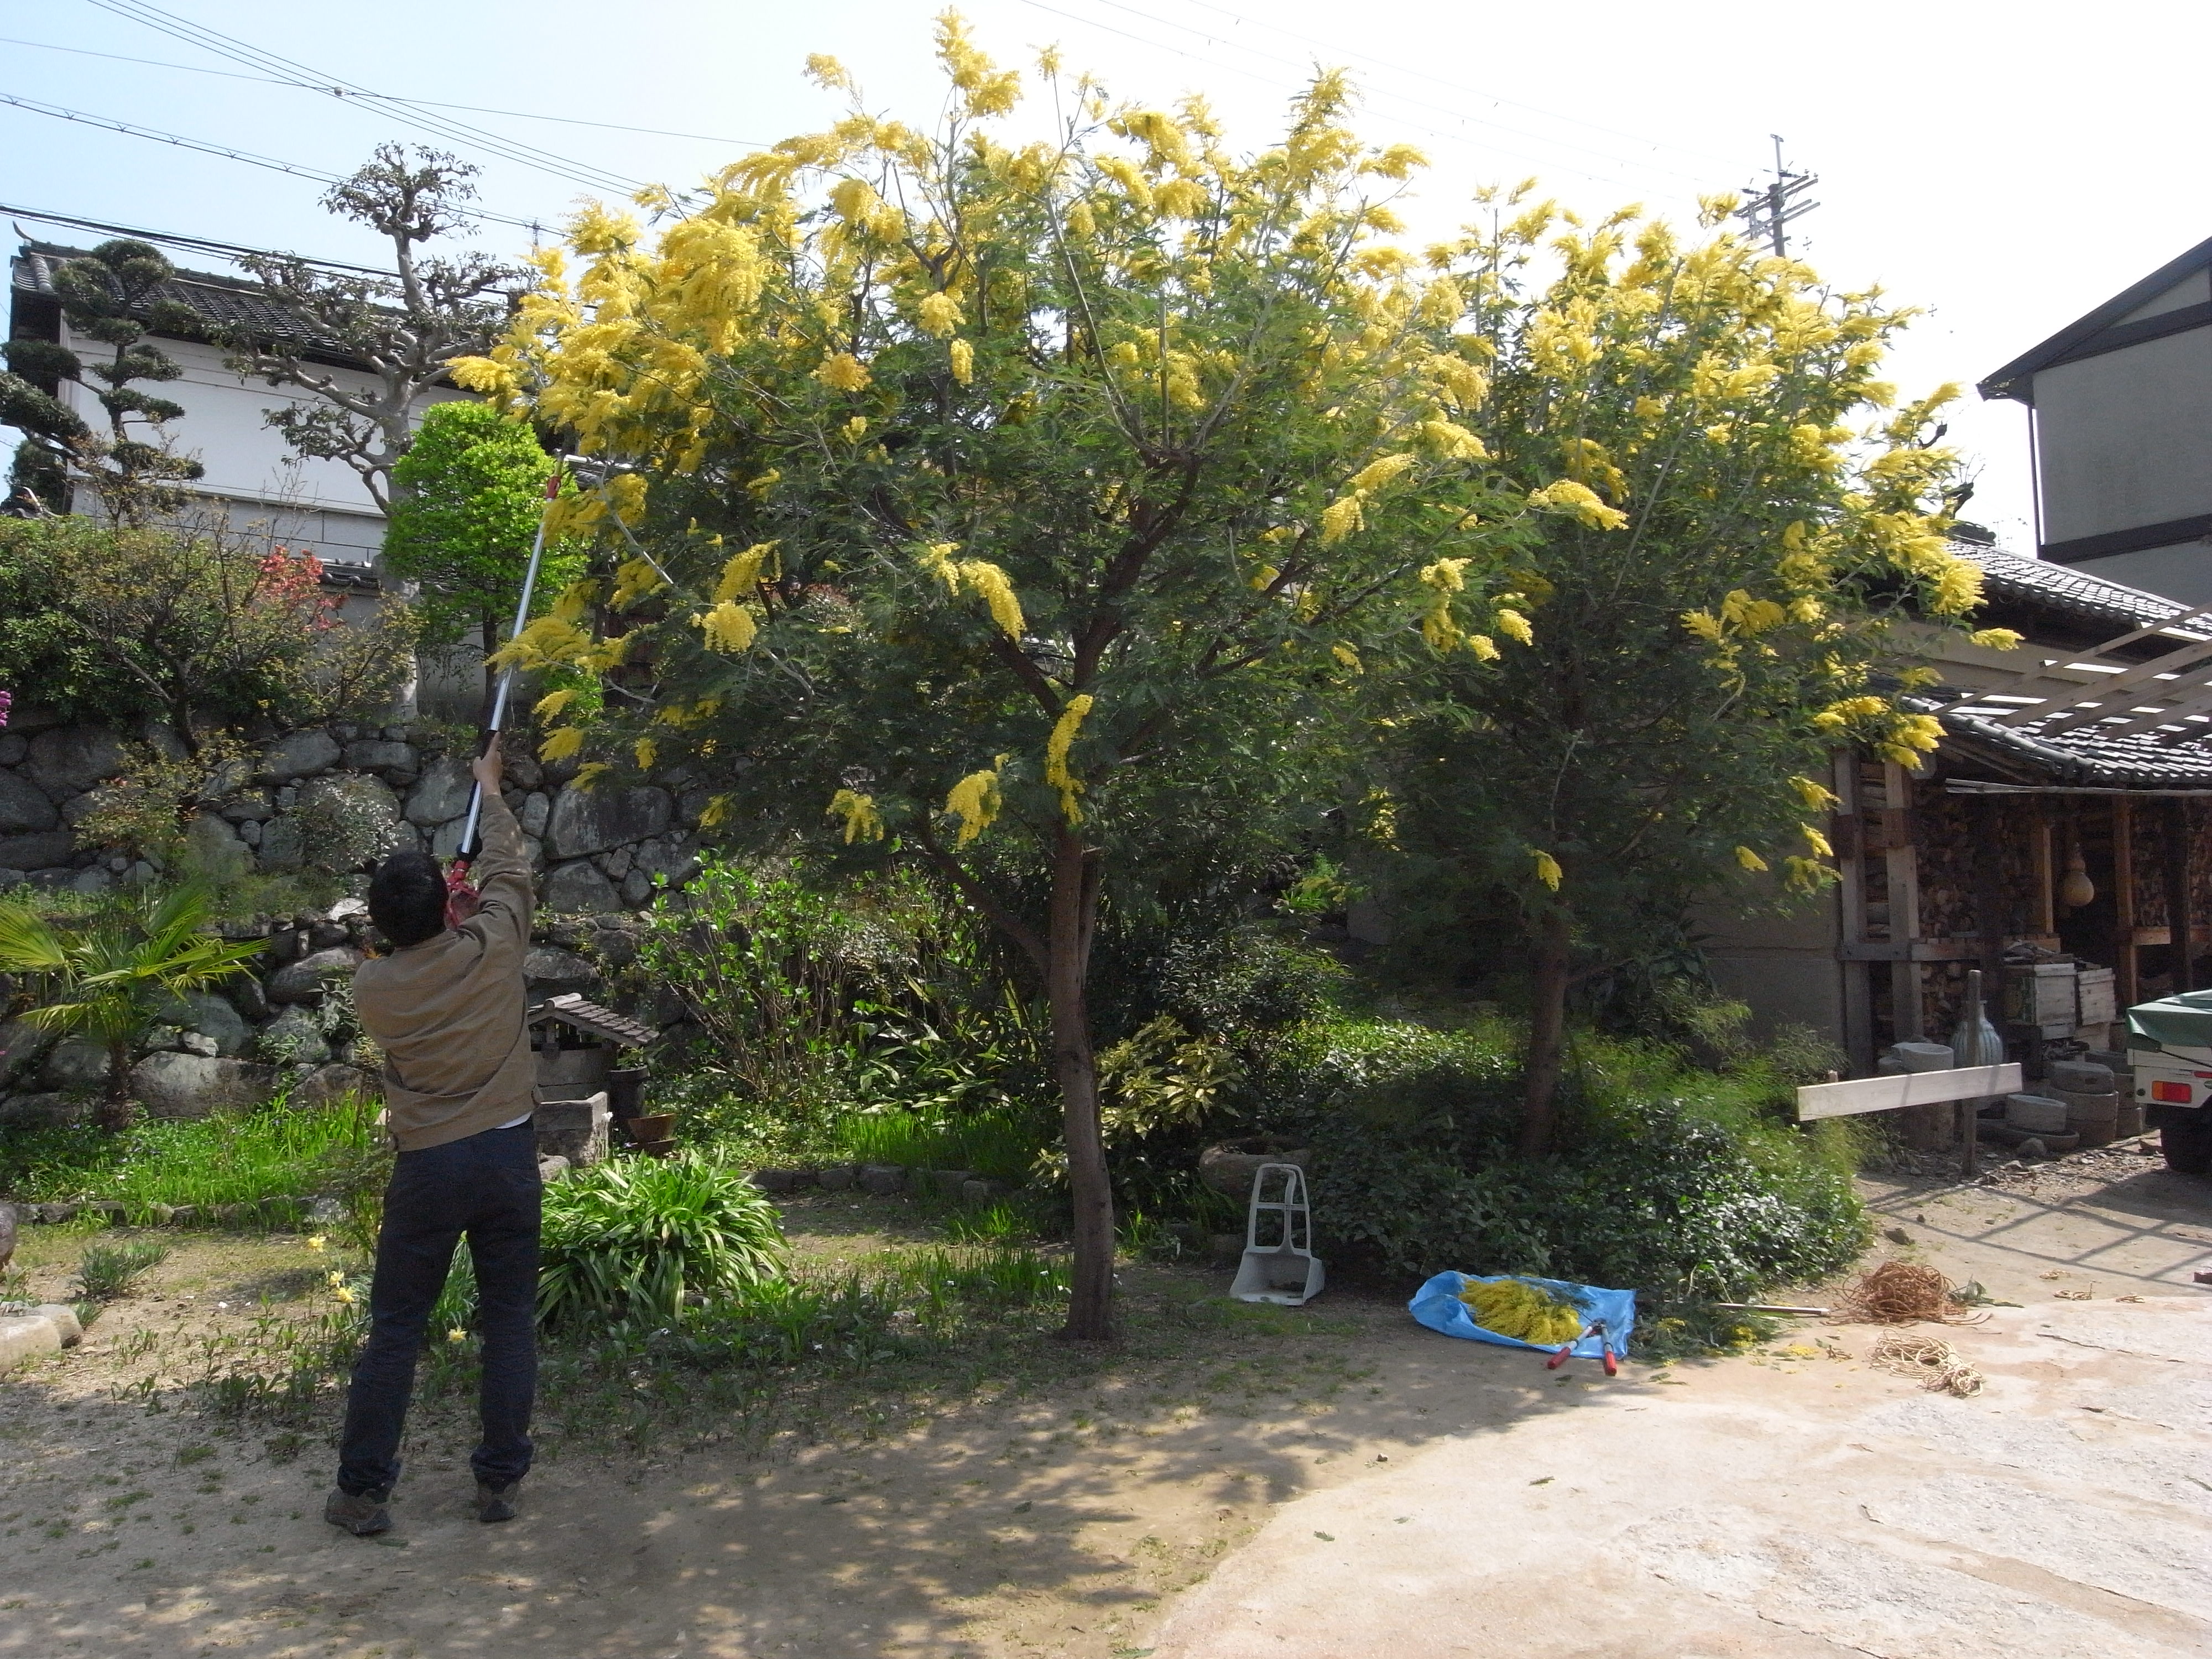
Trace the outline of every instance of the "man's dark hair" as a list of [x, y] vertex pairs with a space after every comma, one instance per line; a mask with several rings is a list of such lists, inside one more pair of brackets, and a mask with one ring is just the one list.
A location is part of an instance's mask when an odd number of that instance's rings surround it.
[[367, 902], [372, 921], [394, 945], [402, 948], [422, 942], [441, 931], [446, 926], [447, 887], [436, 859], [419, 849], [396, 852], [381, 860], [372, 878]]

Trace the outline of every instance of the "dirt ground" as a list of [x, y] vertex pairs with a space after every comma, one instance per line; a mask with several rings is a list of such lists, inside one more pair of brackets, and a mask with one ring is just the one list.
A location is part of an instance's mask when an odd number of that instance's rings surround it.
[[[85, 1346], [15, 1372], [0, 1392], [0, 1656], [1028, 1656], [1229, 1657], [1234, 1647], [1208, 1613], [1301, 1582], [1331, 1586], [1335, 1645], [1291, 1644], [1305, 1612], [1260, 1616], [1270, 1654], [1451, 1651], [1389, 1639], [1388, 1602], [1285, 1543], [1335, 1544], [1328, 1504], [1370, 1516], [1389, 1571], [1431, 1575], [1425, 1598], [1464, 1599], [1480, 1563], [1593, 1531], [1583, 1492], [1601, 1474], [1606, 1514], [1679, 1515], [1686, 1485], [1742, 1446], [1742, 1478], [1789, 1491], [1788, 1470], [1832, 1465], [1853, 1441], [1881, 1448], [1874, 1483], [1909, 1497], [1913, 1448], [1933, 1468], [1963, 1455], [1941, 1439], [1989, 1402], [1949, 1401], [1864, 1363], [1869, 1330], [1809, 1324], [1753, 1357], [1555, 1377], [1529, 1355], [1435, 1337], [1410, 1323], [1396, 1291], [1334, 1285], [1313, 1317], [1156, 1321], [1117, 1358], [1061, 1361], [921, 1411], [902, 1399], [872, 1429], [865, 1391], [846, 1401], [853, 1432], [818, 1421], [763, 1437], [686, 1431], [627, 1457], [550, 1435], [520, 1520], [488, 1528], [469, 1518], [465, 1434], [426, 1413], [386, 1538], [355, 1540], [320, 1522], [328, 1448], [227, 1429], [185, 1407], [151, 1413], [125, 1390], [156, 1344], [252, 1337], [257, 1303], [309, 1294], [322, 1265], [300, 1242], [182, 1237], [178, 1251], [94, 1325]], [[2013, 1396], [2002, 1343], [2107, 1364], [2112, 1355], [2036, 1334], [2051, 1320], [2197, 1317], [2190, 1270], [2212, 1257], [2212, 1184], [2166, 1175], [2152, 1157], [2118, 1151], [1959, 1189], [1892, 1178], [1869, 1184], [1891, 1253], [1929, 1261], [2011, 1303], [1959, 1346], [1989, 1345], [1993, 1395]], [[1511, 1647], [1536, 1656], [1838, 1652], [1969, 1656], [2000, 1650], [2003, 1620], [1916, 1646], [1843, 1620], [1843, 1645], [1765, 1626], [1765, 1645], [1686, 1645], [1660, 1602], [1623, 1608], [1594, 1637], [1604, 1566], [1547, 1593], [1551, 1619], [1512, 1626]], [[889, 1205], [856, 1211], [817, 1201], [789, 1215], [802, 1249], [832, 1260], [916, 1233]], [[1712, 1540], [1682, 1547], [1720, 1577], [1683, 1572], [1689, 1596], [1756, 1595], [1780, 1568]], [[1133, 1306], [1213, 1306], [1225, 1273], [1131, 1265], [1122, 1275]], [[2167, 1623], [2113, 1653], [2212, 1651], [2212, 1610], [2156, 1605]], [[58, 1293], [82, 1242], [32, 1230], [21, 1258], [34, 1296]], [[1996, 1575], [2011, 1601], [2137, 1595], [2142, 1586], [2084, 1589], [2033, 1564]], [[2170, 1428], [2198, 1486], [2212, 1494], [2202, 1401]], [[1471, 1513], [1433, 1500], [1458, 1489], [1487, 1495]], [[2151, 1497], [2190, 1525], [2187, 1493]], [[1904, 1413], [1870, 1440], [1866, 1413]], [[1969, 1511], [1942, 1523], [2004, 1528]], [[2059, 1387], [2057, 1370], [2019, 1386]]]

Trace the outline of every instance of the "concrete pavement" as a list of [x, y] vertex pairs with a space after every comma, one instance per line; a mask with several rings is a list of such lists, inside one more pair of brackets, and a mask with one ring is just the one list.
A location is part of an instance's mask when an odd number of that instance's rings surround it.
[[[1680, 1382], [1585, 1377], [1561, 1391], [1580, 1403], [1433, 1445], [1399, 1470], [1296, 1500], [1170, 1612], [1153, 1641], [1158, 1659], [1412, 1659], [1462, 1654], [1541, 1659], [1777, 1659], [1856, 1654], [1890, 1659], [2202, 1659], [2212, 1642], [2212, 1297], [2167, 1293], [2138, 1302], [2051, 1300], [1996, 1310], [1984, 1325], [1938, 1331], [1988, 1377], [1978, 1397], [1936, 1395], [1863, 1363], [1878, 1330], [1808, 1326], [1789, 1355], [1679, 1369]], [[1468, 1362], [1519, 1384], [1535, 1357], [1468, 1344]]]

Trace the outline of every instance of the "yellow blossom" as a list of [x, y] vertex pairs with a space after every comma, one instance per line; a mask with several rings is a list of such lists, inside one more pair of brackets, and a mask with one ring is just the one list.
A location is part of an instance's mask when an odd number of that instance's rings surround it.
[[1076, 799], [1085, 786], [1071, 773], [1067, 763], [1072, 745], [1084, 720], [1094, 705], [1094, 697], [1089, 694], [1079, 694], [1069, 699], [1051, 732], [1047, 746], [1046, 781], [1060, 793], [1064, 817], [1071, 824], [1080, 823], [1083, 816]]
[[1498, 660], [1500, 654], [1492, 639], [1486, 635], [1474, 634], [1468, 635], [1467, 642], [1470, 650], [1479, 661], [1488, 662]]
[[538, 617], [486, 659], [488, 667], [498, 668], [514, 665], [527, 670], [537, 670], [578, 660], [591, 650], [594, 643], [589, 634], [555, 616]]
[[2007, 629], [1998, 628], [1978, 630], [1969, 635], [1970, 642], [1978, 647], [1998, 650], [2015, 650], [2022, 641], [2022, 636], [2015, 631]]
[[556, 762], [572, 757], [582, 750], [585, 735], [581, 729], [574, 726], [557, 727], [550, 733], [539, 747], [539, 759], [548, 762]]
[[732, 809], [732, 797], [727, 793], [719, 793], [710, 798], [702, 812], [700, 822], [702, 828], [714, 828], [726, 821]]
[[732, 556], [726, 563], [712, 598], [719, 604], [750, 596], [760, 582], [766, 561], [779, 544], [772, 541], [754, 544]]
[[1527, 618], [1518, 611], [1507, 608], [1498, 610], [1495, 615], [1495, 624], [1498, 631], [1524, 646], [1534, 644], [1533, 629]]
[[865, 390], [871, 383], [872, 377], [866, 366], [851, 353], [837, 353], [825, 358], [816, 372], [816, 378], [836, 390], [849, 393]]
[[457, 1344], [465, 1340], [467, 1334], [465, 1328], [455, 1327], [448, 1329], [447, 1335], [449, 1343]]
[[1362, 662], [1355, 649], [1347, 643], [1339, 642], [1332, 647], [1332, 655], [1340, 665], [1356, 673], [1364, 672]]
[[1812, 779], [1802, 776], [1792, 776], [1788, 781], [1804, 805], [1810, 809], [1821, 810], [1838, 804], [1838, 799], [1832, 792]]
[[960, 819], [956, 846], [965, 847], [988, 829], [1000, 813], [1002, 805], [1000, 771], [1009, 757], [1000, 754], [990, 768], [981, 769], [962, 778], [948, 793], [943, 811]]
[[1346, 495], [1331, 502], [1321, 514], [1318, 540], [1323, 546], [1334, 545], [1364, 526], [1364, 518], [1359, 498], [1355, 495]]
[[1416, 458], [1413, 454], [1401, 453], [1380, 458], [1368, 465], [1349, 480], [1346, 487], [1349, 490], [1364, 495], [1383, 487], [1415, 464]]
[[848, 788], [840, 788], [834, 796], [825, 815], [842, 818], [844, 827], [843, 841], [849, 845], [857, 840], [877, 841], [884, 838], [884, 828], [875, 804], [871, 797]]
[[949, 344], [948, 352], [951, 371], [956, 382], [963, 386], [970, 383], [973, 376], [974, 355], [971, 344], [965, 339], [955, 338]]
[[580, 769], [572, 781], [572, 787], [581, 792], [588, 793], [595, 789], [600, 778], [613, 769], [610, 763], [595, 761], [587, 763]]
[[1741, 867], [1747, 872], [1756, 873], [1767, 872], [1771, 866], [1758, 853], [1747, 847], [1739, 845], [1735, 850], [1735, 856]]
[[733, 655], [747, 650], [757, 634], [757, 624], [750, 611], [732, 600], [725, 600], [706, 612], [695, 612], [690, 620], [702, 629], [708, 645], [715, 651]]
[[1547, 852], [1532, 849], [1535, 877], [1548, 889], [1554, 891], [1559, 890], [1564, 873], [1558, 861]]
[[1532, 507], [1554, 509], [1575, 517], [1581, 524], [1592, 528], [1619, 529], [1628, 524], [1627, 514], [1607, 504], [1587, 486], [1571, 479], [1563, 479], [1529, 494], [1528, 501]]
[[625, 562], [617, 569], [616, 587], [609, 600], [611, 608], [621, 610], [635, 599], [649, 594], [665, 586], [665, 580], [651, 562], [643, 558], [635, 558]]
[[656, 742], [652, 738], [639, 738], [633, 744], [633, 753], [639, 769], [650, 770], [657, 761], [658, 750]]
[[952, 335], [964, 319], [962, 308], [951, 294], [940, 291], [927, 295], [916, 307], [919, 321], [924, 331], [934, 337], [942, 337]]
[[326, 1248], [327, 1241], [325, 1236], [315, 1235], [307, 1237], [305, 1241], [307, 1246], [309, 1249], [319, 1252], [322, 1251]]
[[1801, 832], [1808, 846], [1815, 854], [1825, 857], [1832, 855], [1832, 848], [1824, 835], [1815, 827], [1810, 824], [1803, 824], [1800, 826]]
[[534, 705], [533, 714], [539, 720], [550, 720], [562, 713], [574, 702], [580, 693], [575, 688], [562, 688], [548, 694]]

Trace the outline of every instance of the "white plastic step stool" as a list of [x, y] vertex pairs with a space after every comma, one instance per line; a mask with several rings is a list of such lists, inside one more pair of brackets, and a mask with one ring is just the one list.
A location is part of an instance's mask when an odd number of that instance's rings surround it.
[[[1296, 1164], [1265, 1164], [1255, 1171], [1249, 1208], [1246, 1245], [1230, 1293], [1234, 1299], [1297, 1307], [1320, 1293], [1325, 1280], [1324, 1263], [1313, 1253], [1310, 1203], [1304, 1171]], [[1278, 1218], [1279, 1225], [1269, 1230], [1275, 1242], [1262, 1243], [1261, 1237], [1263, 1213]], [[1267, 1198], [1271, 1176], [1279, 1181], [1280, 1197]]]

